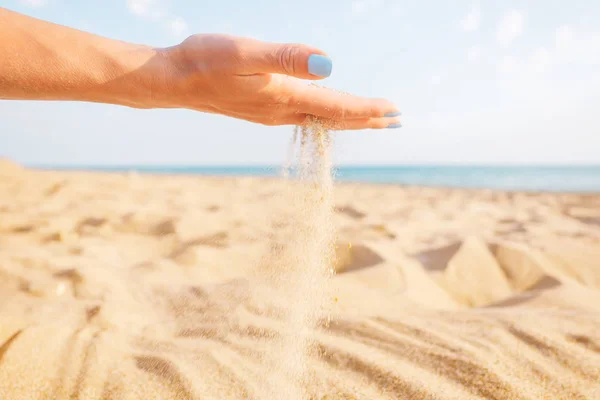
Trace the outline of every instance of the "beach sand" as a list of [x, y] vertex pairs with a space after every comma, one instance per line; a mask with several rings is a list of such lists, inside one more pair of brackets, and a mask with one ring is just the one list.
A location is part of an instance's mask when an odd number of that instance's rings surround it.
[[[279, 400], [297, 396], [286, 392], [287, 379], [267, 355], [285, 357], [282, 335], [288, 335], [282, 313], [292, 299], [262, 278], [278, 266], [277, 250], [296, 245], [290, 237], [293, 221], [299, 217], [290, 198], [299, 192], [278, 179], [172, 176], [28, 170], [9, 162], [0, 162], [0, 399], [262, 399], [266, 393], [279, 393]], [[338, 270], [324, 294], [307, 291], [306, 296], [325, 296], [330, 317], [323, 317], [316, 328], [297, 333], [310, 348], [305, 358], [288, 360], [302, 362], [308, 379], [300, 381], [306, 399], [600, 399], [600, 195], [508, 193], [482, 190], [442, 189], [360, 184], [338, 184], [334, 190]]]

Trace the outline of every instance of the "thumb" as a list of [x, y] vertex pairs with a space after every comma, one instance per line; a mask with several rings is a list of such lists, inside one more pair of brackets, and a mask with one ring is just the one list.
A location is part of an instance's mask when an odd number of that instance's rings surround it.
[[251, 61], [253, 73], [271, 73], [282, 74], [298, 78], [315, 80], [325, 78], [330, 76], [332, 71], [332, 60], [320, 50], [304, 45], [296, 44], [260, 43], [252, 52]]

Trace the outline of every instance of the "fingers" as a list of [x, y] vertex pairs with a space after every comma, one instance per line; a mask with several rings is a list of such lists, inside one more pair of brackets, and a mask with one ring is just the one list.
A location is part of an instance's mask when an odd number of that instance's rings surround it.
[[[326, 129], [335, 130], [352, 130], [375, 129], [394, 129], [402, 127], [399, 117], [385, 117], [383, 118], [368, 118], [348, 120], [338, 121], [340, 120], [330, 120], [320, 119], [320, 121]], [[310, 120], [306, 114], [294, 114], [283, 117], [263, 119], [259, 122], [265, 125], [303, 125], [310, 124]]]
[[[274, 74], [269, 76], [270, 95], [278, 102], [285, 98], [283, 108], [292, 113], [313, 115], [322, 119], [335, 121], [358, 120], [363, 120], [362, 124], [378, 128], [383, 124], [390, 121], [377, 121], [373, 119], [399, 116], [398, 108], [388, 100], [364, 98], [339, 92], [312, 84], [308, 85], [304, 82], [289, 77], [315, 80], [330, 76], [332, 69], [331, 61], [321, 50], [301, 44], [280, 44], [251, 40], [245, 42], [243, 46], [245, 68], [240, 75], [253, 75], [252, 78], [256, 78], [260, 75]], [[362, 129], [352, 127], [360, 125], [357, 121], [353, 121], [350, 128], [342, 129]]]
[[238, 78], [251, 81], [261, 78], [261, 85], [269, 85], [269, 90], [264, 90], [260, 102], [243, 105], [238, 104], [234, 107], [237, 111], [232, 113], [232, 107], [226, 107], [221, 113], [271, 126], [276, 125], [304, 125], [307, 114], [323, 121], [328, 128], [335, 130], [350, 130], [396, 128], [401, 128], [400, 113], [395, 105], [388, 100], [363, 98], [342, 93], [329, 89], [316, 86], [309, 86], [299, 81], [277, 75], [277, 79], [268, 79], [262, 82], [263, 76], [242, 77]]
[[374, 129], [395, 129], [401, 127], [400, 119], [397, 117], [387, 117], [383, 118], [375, 118], [357, 119], [338, 121], [329, 121], [325, 122], [326, 126], [333, 130], [351, 130]]
[[[374, 129], [386, 129], [400, 128], [401, 124], [399, 116], [394, 117], [374, 118], [366, 118], [340, 121], [338, 120], [332, 120], [320, 119], [321, 123], [328, 129], [335, 130], [351, 130]], [[308, 114], [286, 114], [278, 116], [260, 116], [254, 113], [249, 114], [243, 113], [228, 112], [227, 115], [235, 118], [242, 119], [268, 126], [296, 125], [301, 126], [306, 125], [310, 121]]]
[[334, 90], [313, 85], [306, 85], [299, 81], [285, 80], [283, 84], [286, 86], [284, 90], [290, 94], [289, 106], [302, 113], [309, 114], [324, 118], [330, 120], [343, 121], [353, 119], [361, 119], [391, 117], [399, 115], [398, 108], [388, 100], [365, 98], [334, 91]]
[[248, 59], [248, 65], [245, 69], [250, 73], [254, 74], [263, 73], [273, 73], [291, 76], [297, 78], [314, 80], [326, 78], [331, 75], [332, 69], [332, 61], [323, 51], [309, 46], [298, 44], [281, 44], [256, 41], [253, 41], [247, 45]]

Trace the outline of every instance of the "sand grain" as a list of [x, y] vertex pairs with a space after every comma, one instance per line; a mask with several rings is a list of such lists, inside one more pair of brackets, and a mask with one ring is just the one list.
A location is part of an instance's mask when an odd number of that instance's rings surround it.
[[[0, 399], [261, 399], [265, 398], [349, 399], [600, 399], [600, 228], [591, 222], [600, 203], [597, 195], [527, 194], [356, 184], [334, 185], [318, 207], [308, 206], [325, 193], [301, 181], [280, 179], [165, 176], [27, 170], [11, 164], [0, 165]], [[333, 277], [325, 277], [330, 237], [343, 247], [352, 242], [343, 268]], [[261, 279], [279, 268], [289, 269], [270, 280]], [[331, 215], [328, 210], [336, 208], [347, 210]]]

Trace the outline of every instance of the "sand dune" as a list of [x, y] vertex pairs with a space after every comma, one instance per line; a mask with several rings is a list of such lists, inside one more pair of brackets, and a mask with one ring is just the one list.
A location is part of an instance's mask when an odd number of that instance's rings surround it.
[[[279, 180], [252, 178], [209, 178], [28, 170], [4, 161], [0, 165], [0, 399], [234, 399], [297, 398], [297, 392], [286, 389], [287, 377], [271, 362], [286, 352], [279, 339], [288, 331], [283, 312], [292, 299], [259, 279], [273, 246], [290, 246], [290, 193]], [[345, 184], [335, 187], [338, 270], [325, 294], [333, 307], [331, 319], [323, 318], [317, 328], [295, 333], [311, 345], [306, 360], [309, 376], [299, 382], [306, 399], [600, 399], [600, 225], [600, 196], [565, 194], [531, 194], [372, 185]]]

